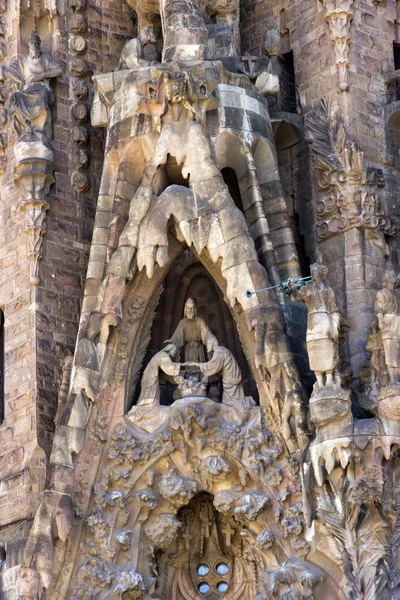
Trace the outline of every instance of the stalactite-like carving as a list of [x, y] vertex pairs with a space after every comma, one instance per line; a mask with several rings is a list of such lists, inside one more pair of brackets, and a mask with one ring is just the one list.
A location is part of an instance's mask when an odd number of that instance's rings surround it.
[[329, 25], [336, 58], [335, 63], [339, 73], [339, 89], [344, 92], [348, 91], [349, 87], [348, 78], [348, 74], [350, 63], [348, 56], [349, 52], [351, 23], [354, 17], [352, 9], [353, 4], [353, 0], [322, 0], [326, 11], [325, 20]]

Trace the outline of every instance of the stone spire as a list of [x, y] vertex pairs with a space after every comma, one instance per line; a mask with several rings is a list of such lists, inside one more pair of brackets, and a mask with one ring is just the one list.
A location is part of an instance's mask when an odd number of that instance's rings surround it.
[[163, 61], [167, 61], [176, 59], [185, 60], [204, 60], [207, 45], [208, 33], [197, 0], [161, 0], [160, 4], [163, 28], [164, 42]]

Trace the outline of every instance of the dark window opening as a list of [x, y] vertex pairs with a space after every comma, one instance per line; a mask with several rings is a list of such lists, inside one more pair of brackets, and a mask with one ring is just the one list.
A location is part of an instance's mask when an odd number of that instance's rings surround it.
[[298, 213], [295, 212], [292, 217], [293, 221], [293, 224], [292, 228], [299, 261], [302, 275], [304, 277], [310, 276], [310, 260], [306, 253], [305, 241], [305, 237], [300, 231], [300, 221]]
[[182, 174], [182, 164], [179, 165], [174, 157], [168, 154], [167, 161], [165, 165], [159, 167], [153, 182], [153, 193], [158, 196], [170, 186], [173, 185], [179, 185], [185, 187], [189, 187], [189, 176], [186, 180]]
[[239, 186], [236, 174], [234, 170], [229, 167], [222, 169], [221, 173], [223, 177], [225, 183], [228, 187], [230, 194], [235, 203], [236, 207], [240, 209], [244, 213], [243, 205]]
[[400, 69], [400, 43], [394, 42], [393, 41], [393, 46], [394, 64], [395, 70], [396, 70]]
[[295, 77], [294, 52], [291, 50], [282, 55], [283, 62], [281, 74], [281, 86], [280, 111], [296, 113], [299, 106]]
[[5, 410], [4, 411], [5, 406], [4, 381], [5, 373], [5, 351], [4, 328], [4, 314], [2, 310], [0, 310], [0, 422], [4, 422]]

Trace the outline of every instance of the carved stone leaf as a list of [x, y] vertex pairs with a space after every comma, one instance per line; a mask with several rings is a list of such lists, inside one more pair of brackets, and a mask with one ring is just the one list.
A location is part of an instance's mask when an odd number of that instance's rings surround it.
[[321, 99], [315, 110], [309, 112], [306, 118], [306, 126], [308, 133], [308, 139], [311, 144], [311, 150], [316, 166], [323, 170], [327, 169], [332, 170], [336, 169], [341, 170], [345, 168], [347, 159], [346, 154], [346, 150], [350, 150], [354, 145], [354, 141], [348, 130], [348, 128], [340, 114], [338, 105], [332, 107], [327, 97]]

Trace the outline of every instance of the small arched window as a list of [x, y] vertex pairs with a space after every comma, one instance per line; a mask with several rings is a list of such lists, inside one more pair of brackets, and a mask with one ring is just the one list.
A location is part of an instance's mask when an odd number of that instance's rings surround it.
[[4, 389], [5, 367], [5, 346], [4, 323], [4, 313], [0, 308], [0, 422], [3, 422], [5, 414], [5, 396]]

